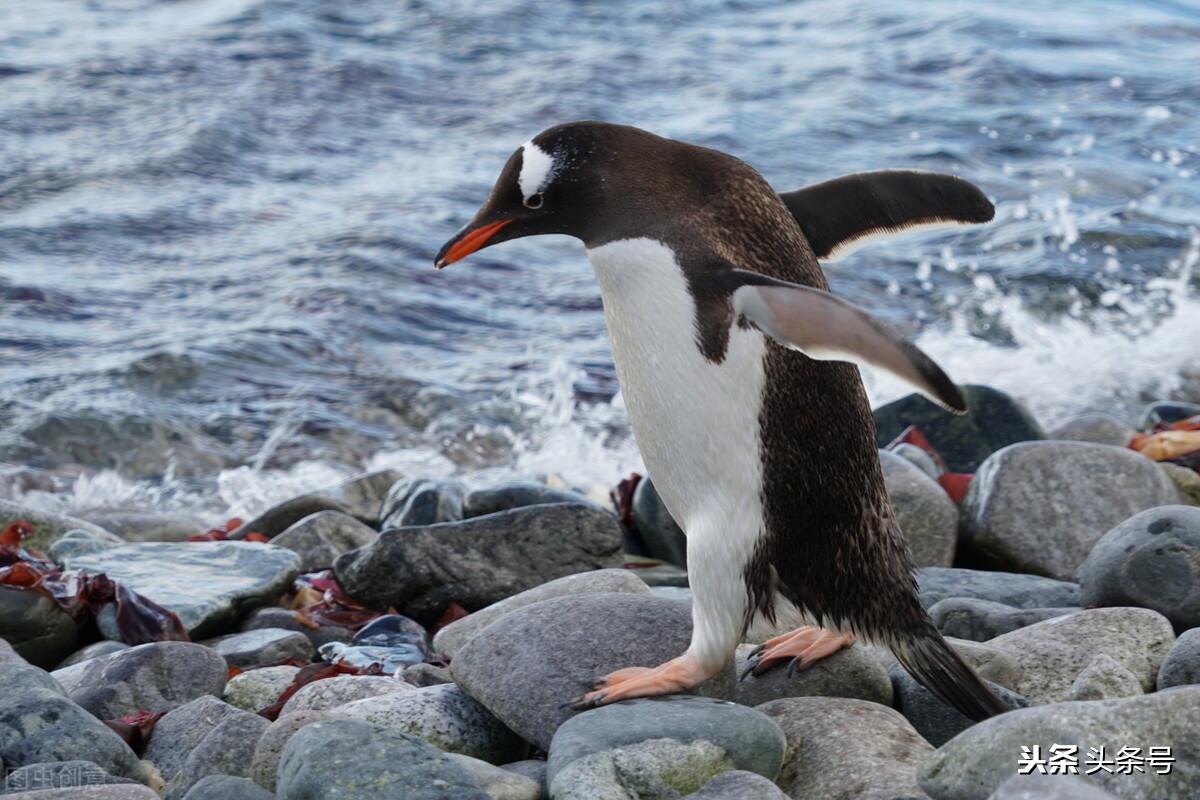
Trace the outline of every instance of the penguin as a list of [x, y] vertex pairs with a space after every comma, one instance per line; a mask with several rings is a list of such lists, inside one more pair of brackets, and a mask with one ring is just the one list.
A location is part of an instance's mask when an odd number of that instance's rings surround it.
[[520, 237], [561, 233], [581, 240], [598, 281], [619, 384], [643, 462], [669, 512], [685, 531], [694, 627], [687, 651], [657, 667], [628, 667], [598, 678], [592, 690], [569, 702], [579, 708], [688, 690], [722, 670], [743, 640], [794, 627], [755, 649], [748, 670], [757, 674], [783, 663], [800, 670], [859, 639], [885, 645], [921, 684], [971, 718], [983, 719], [1008, 709], [946, 643], [920, 604], [915, 569], [884, 485], [871, 411], [858, 368], [864, 364], [894, 373], [938, 405], [958, 414], [967, 410], [958, 388], [931, 359], [878, 318], [831, 293], [818, 260], [835, 258], [875, 236], [933, 225], [978, 223], [992, 219], [993, 207], [977, 187], [956, 177], [914, 171], [863, 172], [779, 195], [753, 167], [731, 155], [609, 122], [581, 121], [552, 126], [525, 143], [510, 156], [483, 207], [437, 253], [434, 266], [442, 268], [486, 247]]

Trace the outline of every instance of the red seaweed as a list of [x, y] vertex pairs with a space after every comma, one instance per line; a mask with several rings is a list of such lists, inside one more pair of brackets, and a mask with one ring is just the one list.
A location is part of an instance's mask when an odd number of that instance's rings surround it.
[[140, 710], [131, 714], [127, 714], [116, 720], [104, 720], [104, 724], [117, 733], [135, 753], [139, 758], [143, 756], [153, 730], [158, 721], [166, 712], [161, 711], [153, 712], [146, 710]]
[[316, 681], [334, 677], [345, 674], [350, 675], [381, 675], [381, 669], [375, 664], [372, 668], [362, 669], [348, 665], [337, 663], [314, 663], [301, 668], [289, 686], [285, 688], [273, 704], [260, 710], [258, 714], [267, 719], [273, 721], [277, 719], [287, 701], [302, 687]]

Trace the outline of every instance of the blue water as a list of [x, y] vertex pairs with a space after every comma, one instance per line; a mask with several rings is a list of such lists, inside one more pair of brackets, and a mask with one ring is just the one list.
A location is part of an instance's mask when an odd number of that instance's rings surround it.
[[[625, 122], [736, 154], [758, 167], [781, 192], [852, 170], [900, 166], [955, 172], [977, 182], [997, 202], [997, 219], [984, 228], [898, 239], [828, 267], [834, 288], [911, 332], [959, 380], [986, 380], [1016, 393], [1049, 423], [1080, 407], [1132, 410], [1144, 398], [1175, 391], [1200, 372], [1196, 262], [1200, 255], [1200, 5], [1181, 2], [927, 2], [482, 3], [285, 0], [51, 0], [0, 4], [0, 462], [46, 469], [54, 485], [80, 506], [146, 498], [211, 510], [251, 508], [297, 488], [386, 463], [431, 473], [558, 474], [571, 483], [605, 482], [637, 464], [615, 385], [597, 290], [578, 243], [549, 238], [509, 243], [437, 273], [432, 254], [475, 210], [510, 152], [540, 128], [579, 117]], [[903, 390], [868, 375], [876, 400]]]

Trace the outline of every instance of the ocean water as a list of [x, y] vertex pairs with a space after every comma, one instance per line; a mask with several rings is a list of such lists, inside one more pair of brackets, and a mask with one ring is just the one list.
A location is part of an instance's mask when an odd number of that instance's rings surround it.
[[[1200, 81], [1200, 6], [1187, 2], [966, 3], [796, 2], [429, 2], [282, 0], [48, 0], [0, 5], [0, 477], [10, 492], [50, 509], [136, 504], [190, 510], [215, 520], [381, 465], [485, 483], [509, 476], [556, 475], [576, 486], [608, 485], [639, 464], [615, 383], [597, 290], [579, 243], [554, 237], [508, 243], [436, 273], [431, 256], [480, 204], [510, 151], [543, 127], [581, 117], [623, 122], [733, 153], [754, 164], [781, 192], [854, 170], [903, 166], [952, 172], [976, 181], [998, 205], [993, 224], [895, 239], [827, 267], [834, 289], [906, 329], [959, 381], [989, 382], [1018, 395], [1048, 425], [1088, 407], [1130, 414], [1148, 398], [1171, 395], [1200, 372]], [[865, 376], [879, 403], [907, 390], [876, 375]]]

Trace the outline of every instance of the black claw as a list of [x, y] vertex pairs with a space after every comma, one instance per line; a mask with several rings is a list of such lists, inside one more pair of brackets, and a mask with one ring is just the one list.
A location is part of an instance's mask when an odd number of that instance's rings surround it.
[[788, 664], [786, 675], [788, 679], [792, 678], [796, 671], [802, 667], [802, 659], [798, 656], [790, 660]]
[[752, 649], [748, 657], [753, 658], [760, 655], [766, 648], [766, 643], [760, 643]]
[[760, 662], [760, 660], [751, 658], [748, 662], [747, 665], [738, 678], [739, 682], [744, 681], [748, 676], [752, 674]]

